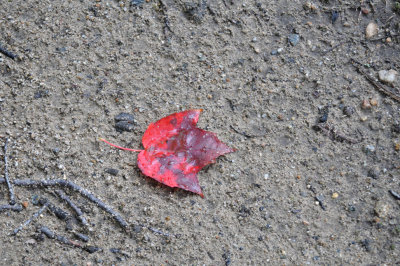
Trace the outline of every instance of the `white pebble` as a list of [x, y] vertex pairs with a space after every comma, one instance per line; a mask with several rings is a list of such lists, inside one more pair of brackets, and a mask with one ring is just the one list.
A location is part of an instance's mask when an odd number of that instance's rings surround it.
[[381, 70], [378, 72], [379, 78], [381, 81], [386, 83], [391, 84], [396, 80], [397, 72], [397, 71], [396, 71], [392, 69], [388, 70]]
[[376, 35], [378, 34], [378, 25], [376, 23], [372, 22], [370, 22], [366, 28], [366, 37], [367, 39], [371, 38]]

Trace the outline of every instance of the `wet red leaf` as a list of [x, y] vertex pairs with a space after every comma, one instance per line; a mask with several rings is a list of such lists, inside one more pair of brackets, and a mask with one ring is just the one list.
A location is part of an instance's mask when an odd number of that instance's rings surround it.
[[201, 112], [201, 108], [196, 110], [190, 110], [172, 114], [154, 123], [150, 124], [142, 138], [142, 144], [146, 150], [134, 150], [120, 147], [103, 140], [115, 147], [135, 151], [140, 151], [138, 158], [138, 165], [142, 173], [162, 183], [171, 187], [178, 187], [198, 194], [204, 197], [196, 174], [205, 166], [214, 162], [216, 158], [227, 153], [235, 151], [220, 141], [214, 133], [196, 127]]

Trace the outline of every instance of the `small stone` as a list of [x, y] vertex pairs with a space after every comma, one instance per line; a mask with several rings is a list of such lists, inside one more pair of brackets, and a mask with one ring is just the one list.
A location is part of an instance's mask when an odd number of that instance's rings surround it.
[[25, 209], [29, 206], [29, 202], [28, 201], [24, 201], [23, 200], [22, 205]]
[[274, 50], [271, 51], [271, 55], [277, 55], [278, 53], [278, 51], [274, 49]]
[[387, 203], [382, 201], [378, 201], [375, 206], [374, 211], [377, 216], [381, 218], [383, 218], [387, 217], [388, 213], [389, 213], [390, 207]]
[[134, 117], [132, 114], [126, 113], [121, 113], [114, 117], [115, 122], [115, 127], [118, 132], [126, 131], [131, 132], [129, 131], [133, 131], [134, 127]]
[[115, 124], [116, 131], [117, 130], [119, 132], [125, 131], [129, 132], [133, 131], [134, 127], [134, 124], [131, 123], [127, 121], [120, 121]]
[[278, 48], [277, 51], [278, 55], [279, 54], [283, 52], [283, 48]]
[[91, 246], [86, 246], [85, 245], [84, 250], [91, 254], [101, 250], [99, 247]]
[[368, 172], [368, 177], [371, 177], [375, 179], [378, 179], [380, 174], [380, 169], [378, 167], [375, 167], [371, 168]]
[[38, 205], [39, 203], [39, 196], [37, 195], [33, 195], [31, 201], [33, 205]]
[[365, 152], [368, 154], [373, 153], [375, 151], [375, 147], [372, 145], [366, 145], [364, 148]]
[[395, 149], [395, 151], [400, 151], [400, 142], [396, 142], [398, 143], [395, 143], [394, 147]]
[[288, 36], [288, 40], [289, 42], [292, 46], [296, 46], [298, 43], [300, 39], [300, 36], [297, 34], [291, 34]]
[[371, 250], [371, 240], [367, 239], [366, 239], [362, 241], [361, 240], [361, 245], [364, 247], [367, 252], [370, 252]]
[[389, 84], [392, 84], [396, 79], [397, 74], [398, 74], [396, 70], [391, 69], [389, 70], [381, 70], [378, 72], [379, 78], [382, 82]]
[[349, 117], [353, 115], [355, 111], [355, 108], [351, 106], [345, 106], [343, 109], [343, 114]]
[[111, 175], [116, 176], [118, 175], [119, 171], [118, 169], [108, 168], [104, 170], [106, 171], [105, 172]]
[[377, 99], [373, 98], [369, 100], [371, 101], [370, 102], [371, 106], [377, 106], [378, 104], [378, 103]]
[[367, 121], [368, 117], [367, 119], [367, 116], [361, 116], [360, 119], [360, 121], [364, 122]]
[[369, 13], [369, 9], [365, 8], [361, 8], [362, 13], [365, 15], [367, 15]]
[[367, 100], [363, 100], [362, 104], [361, 108], [362, 106], [362, 109], [370, 109], [371, 107], [371, 105], [369, 101]]
[[323, 202], [325, 198], [323, 195], [319, 195], [315, 197], [318, 202]]
[[392, 126], [392, 132], [396, 133], [400, 133], [400, 123], [394, 123]]
[[35, 245], [37, 242], [35, 239], [31, 238], [32, 239], [28, 239], [26, 242], [25, 240], [25, 244]]
[[267, 180], [269, 178], [269, 174], [267, 173], [265, 174], [264, 175], [264, 179]]
[[310, 2], [306, 2], [303, 6], [304, 9], [307, 10], [314, 12], [315, 12], [319, 9], [318, 8], [315, 4]]
[[121, 113], [117, 115], [114, 118], [114, 119], [116, 122], [121, 121], [127, 121], [133, 123], [134, 121], [134, 116], [132, 114], [126, 113]]
[[393, 40], [389, 37], [387, 38], [386, 39], [386, 43], [391, 43], [392, 41]]
[[131, 0], [130, 4], [133, 6], [139, 6], [143, 4], [144, 2], [144, 0]]
[[346, 22], [343, 23], [343, 26], [346, 27], [351, 27], [351, 24], [350, 23], [346, 21]]
[[331, 197], [333, 198], [331, 199], [335, 199], [339, 197], [339, 194], [336, 192], [334, 192]]
[[378, 25], [376, 23], [372, 22], [371, 22], [367, 25], [365, 35], [366, 33], [366, 38], [369, 39], [378, 34]]

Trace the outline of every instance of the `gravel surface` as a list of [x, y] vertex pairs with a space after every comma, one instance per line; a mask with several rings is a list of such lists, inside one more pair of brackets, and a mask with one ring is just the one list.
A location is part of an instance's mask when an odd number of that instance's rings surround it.
[[[11, 207], [8, 186], [0, 183], [0, 265], [174, 265], [357, 264], [397, 264], [400, 256], [400, 101], [377, 90], [372, 81], [395, 95], [400, 95], [400, 6], [394, 1], [249, 1], [113, 0], [8, 0], [2, 0], [0, 7], [0, 147], [8, 137], [8, 171], [10, 179], [64, 179], [78, 185], [97, 197], [125, 219], [129, 226], [123, 229], [111, 215], [73, 189], [13, 186], [18, 208]], [[198, 124], [200, 128], [215, 132], [222, 141], [238, 150], [222, 157], [198, 174], [204, 197], [162, 185], [141, 174], [136, 164], [137, 153], [113, 149], [98, 139], [103, 138], [125, 147], [141, 149], [141, 138], [148, 124], [172, 113], [195, 108], [204, 109]], [[63, 221], [48, 207], [13, 237], [12, 232], [41, 209], [40, 197], [68, 214]], [[62, 189], [87, 220], [87, 227], [81, 223], [72, 207], [54, 192]], [[6, 176], [2, 150], [0, 163], [1, 179]]]

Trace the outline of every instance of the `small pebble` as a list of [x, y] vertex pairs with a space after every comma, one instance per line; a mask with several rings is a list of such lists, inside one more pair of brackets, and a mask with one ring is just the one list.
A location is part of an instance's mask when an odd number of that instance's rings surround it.
[[127, 121], [133, 123], [134, 123], [134, 116], [132, 114], [126, 113], [121, 113], [117, 115], [114, 118], [114, 119], [116, 122], [121, 121]]
[[361, 8], [362, 13], [365, 15], [367, 15], [369, 13], [369, 9], [365, 8]]
[[400, 151], [400, 142], [396, 142], [398, 143], [395, 143], [394, 147], [395, 149], [395, 151]]
[[120, 113], [114, 117], [115, 122], [115, 127], [118, 132], [126, 131], [130, 132], [133, 131], [135, 125], [134, 122], [134, 117], [132, 114], [126, 113]]
[[366, 33], [366, 38], [369, 39], [378, 34], [378, 25], [376, 23], [372, 22], [371, 22], [367, 25], [365, 35]]
[[389, 213], [390, 207], [386, 202], [382, 201], [378, 201], [375, 206], [374, 211], [377, 216], [381, 218], [383, 218], [387, 217], [388, 213]]
[[369, 101], [367, 100], [363, 100], [362, 104], [361, 108], [362, 106], [362, 109], [370, 109], [371, 107], [371, 105]]
[[366, 239], [362, 241], [361, 242], [362, 245], [368, 253], [369, 252], [371, 251], [371, 247], [370, 243], [371, 245], [371, 240], [367, 239]]
[[25, 240], [25, 244], [35, 245], [37, 242], [35, 239], [31, 238], [32, 239], [28, 239], [26, 242]]
[[91, 246], [85, 246], [84, 249], [86, 251], [89, 253], [91, 253], [91, 254], [101, 250], [99, 247]]
[[367, 116], [361, 116], [360, 119], [360, 121], [364, 122], [367, 121], [368, 117], [367, 119]]
[[389, 190], [389, 191], [394, 198], [398, 200], [400, 200], [400, 194], [393, 190]]
[[23, 200], [22, 205], [25, 209], [28, 207], [29, 203], [28, 201], [24, 201]]
[[367, 154], [373, 153], [375, 151], [375, 147], [372, 145], [366, 145], [364, 149]]
[[269, 178], [269, 174], [267, 173], [265, 174], [264, 175], [264, 179], [267, 180]]
[[343, 114], [349, 117], [353, 115], [355, 111], [355, 108], [351, 106], [345, 106], [343, 109]]
[[133, 131], [134, 127], [134, 124], [131, 123], [127, 121], [120, 121], [115, 124], [116, 131], [117, 130], [119, 132], [125, 131], [129, 132]]
[[300, 39], [300, 36], [297, 34], [291, 34], [288, 36], [288, 40], [289, 42], [292, 46], [296, 46], [298, 43]]
[[33, 194], [32, 199], [31, 201], [33, 205], [38, 205], [39, 203], [39, 199], [40, 199], [38, 195], [34, 195]]
[[400, 123], [394, 123], [392, 126], [392, 132], [396, 133], [400, 133]]
[[373, 98], [369, 100], [371, 101], [370, 102], [371, 106], [377, 106], [378, 104], [378, 103], [377, 99]]
[[339, 16], [339, 12], [337, 11], [332, 11], [331, 18], [332, 24], [334, 24], [338, 18]]
[[133, 6], [139, 6], [143, 4], [144, 2], [144, 0], [131, 0], [130, 4]]
[[104, 170], [106, 171], [105, 172], [109, 174], [114, 176], [118, 175], [119, 171], [118, 169], [108, 168]]
[[334, 192], [331, 197], [333, 198], [331, 199], [335, 199], [339, 197], [339, 194], [336, 192]]
[[398, 74], [396, 70], [391, 69], [389, 70], [380, 70], [378, 73], [379, 79], [383, 82], [389, 84], [393, 84], [391, 83], [395, 82], [397, 74]]
[[378, 179], [380, 174], [380, 169], [378, 167], [375, 167], [371, 168], [368, 172], [368, 177], [371, 177], [375, 179]]

